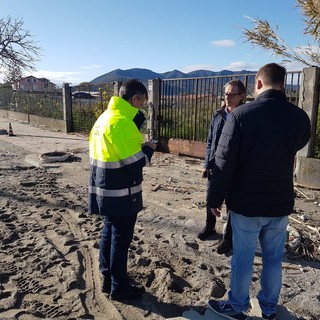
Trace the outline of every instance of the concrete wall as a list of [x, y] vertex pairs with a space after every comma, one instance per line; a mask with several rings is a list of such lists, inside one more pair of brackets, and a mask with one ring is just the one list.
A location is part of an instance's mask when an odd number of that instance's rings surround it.
[[4, 110], [0, 109], [0, 116], [10, 119], [12, 119], [23, 122], [39, 126], [44, 126], [56, 131], [59, 131], [66, 132], [66, 122], [63, 120], [47, 118], [38, 116], [21, 113], [12, 111]]
[[309, 158], [297, 156], [296, 161], [295, 177], [295, 181], [298, 186], [306, 187], [307, 188], [320, 190], [320, 159], [313, 158]]
[[0, 116], [11, 119], [23, 122], [29, 122], [29, 116], [28, 114], [11, 111], [2, 109], [0, 109]]

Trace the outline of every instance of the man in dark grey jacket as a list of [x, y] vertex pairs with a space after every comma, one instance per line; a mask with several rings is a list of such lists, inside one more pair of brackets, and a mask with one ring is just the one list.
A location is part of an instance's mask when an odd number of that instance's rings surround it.
[[255, 88], [256, 101], [238, 107], [230, 114], [223, 129], [215, 156], [215, 164], [207, 198], [207, 204], [215, 216], [220, 216], [220, 208], [224, 200], [230, 211], [233, 233], [233, 255], [231, 265], [231, 274], [230, 289], [228, 293], [228, 301], [221, 301], [209, 300], [208, 307], [214, 312], [228, 319], [246, 319], [245, 313], [249, 307], [249, 290], [252, 278], [253, 264], [258, 239], [261, 243], [263, 266], [261, 277], [261, 289], [257, 297], [262, 311], [263, 319], [275, 319], [278, 299], [280, 294], [282, 279], [281, 266], [286, 236], [286, 229], [289, 215], [293, 212], [294, 200], [293, 173], [295, 153], [306, 145], [310, 137], [311, 131], [310, 120], [308, 116], [303, 110], [287, 101], [284, 91], [284, 81], [287, 69], [272, 62], [262, 67], [256, 75]]
[[[208, 185], [210, 185], [211, 171], [214, 167], [214, 158], [220, 136], [224, 125], [228, 116], [235, 108], [244, 103], [246, 95], [246, 89], [244, 83], [240, 80], [234, 79], [227, 82], [224, 87], [224, 99], [225, 103], [223, 107], [214, 112], [208, 134], [204, 168], [202, 172], [202, 177], [208, 179]], [[232, 231], [229, 213], [227, 213], [227, 220], [224, 233], [218, 244], [216, 251], [220, 254], [227, 253], [232, 247]], [[216, 223], [216, 216], [212, 214], [210, 207], [206, 206], [206, 224], [203, 230], [198, 235], [198, 239], [204, 240], [216, 233], [215, 227]]]

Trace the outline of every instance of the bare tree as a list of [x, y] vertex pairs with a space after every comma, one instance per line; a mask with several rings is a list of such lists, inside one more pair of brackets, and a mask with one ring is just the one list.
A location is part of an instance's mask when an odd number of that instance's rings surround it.
[[12, 68], [12, 66], [20, 68], [20, 70], [36, 70], [34, 63], [39, 60], [39, 53], [41, 48], [37, 46], [35, 41], [32, 40], [32, 36], [29, 31], [24, 28], [24, 24], [22, 19], [14, 19], [10, 17], [0, 19], [0, 66], [6, 69]]
[[4, 74], [4, 83], [12, 84], [13, 83], [19, 79], [21, 79], [24, 75], [22, 70], [20, 66], [13, 65], [8, 67]]
[[303, 33], [313, 39], [315, 45], [309, 44], [305, 47], [299, 47], [295, 49], [290, 46], [277, 34], [278, 26], [275, 27], [276, 31], [269, 25], [268, 21], [259, 18], [257, 19], [247, 18], [251, 19], [255, 26], [252, 30], [244, 29], [243, 33], [245, 38], [245, 42], [249, 42], [254, 46], [262, 47], [264, 49], [272, 51], [276, 55], [284, 57], [286, 62], [297, 61], [307, 66], [311, 66], [315, 65], [320, 66], [320, 0], [297, 0], [297, 6], [301, 9], [304, 16], [304, 21], [306, 26]]

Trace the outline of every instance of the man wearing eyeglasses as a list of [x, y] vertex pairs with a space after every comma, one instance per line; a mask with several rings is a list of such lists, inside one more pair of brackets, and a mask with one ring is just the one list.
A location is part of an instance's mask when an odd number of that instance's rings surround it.
[[303, 110], [287, 101], [284, 89], [284, 84], [286, 69], [278, 64], [271, 63], [264, 66], [257, 72], [255, 83], [255, 92], [256, 100], [237, 108], [230, 114], [221, 134], [215, 157], [215, 166], [213, 170], [208, 193], [208, 205], [215, 216], [220, 216], [219, 208], [224, 200], [230, 211], [233, 234], [233, 254], [231, 264], [231, 278], [227, 301], [210, 300], [208, 306], [212, 311], [227, 319], [234, 319], [243, 320], [247, 318], [245, 313], [249, 307], [250, 298], [249, 292], [252, 276], [254, 258], [258, 239], [261, 245], [263, 266], [260, 281], [261, 289], [257, 296], [262, 313], [263, 319], [276, 320], [277, 305], [281, 289], [282, 275], [282, 260], [286, 236], [286, 229], [289, 215], [293, 212], [294, 200], [293, 175], [295, 153], [307, 144], [311, 134], [310, 118]]
[[[223, 127], [228, 116], [235, 108], [244, 103], [246, 95], [246, 89], [243, 83], [239, 80], [230, 80], [224, 87], [224, 97], [225, 103], [222, 108], [216, 111], [213, 115], [208, 135], [204, 168], [202, 172], [202, 178], [208, 178], [208, 184], [210, 183], [211, 177], [211, 171], [214, 167], [214, 158], [218, 143]], [[229, 218], [229, 214], [227, 214], [227, 220], [224, 234], [221, 240], [218, 242], [217, 253], [221, 254], [229, 252], [232, 247], [232, 234], [231, 223]], [[215, 227], [216, 223], [216, 216], [212, 214], [210, 208], [206, 206], [206, 224], [203, 230], [198, 235], [199, 240], [204, 240], [216, 233]]]

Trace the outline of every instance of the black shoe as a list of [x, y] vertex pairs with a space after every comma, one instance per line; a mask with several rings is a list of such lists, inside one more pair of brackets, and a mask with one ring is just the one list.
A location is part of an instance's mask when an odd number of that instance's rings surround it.
[[268, 316], [263, 313], [262, 314], [262, 319], [271, 320], [275, 320], [276, 318], [276, 313], [274, 313]]
[[247, 316], [242, 312], [238, 312], [234, 310], [228, 301], [223, 301], [209, 300], [208, 304], [208, 308], [216, 314], [223, 318], [228, 319], [243, 320], [247, 320]]
[[111, 278], [107, 277], [104, 277], [103, 280], [101, 291], [105, 293], [110, 294], [111, 290]]
[[210, 226], [206, 225], [204, 229], [198, 234], [198, 238], [201, 240], [205, 240], [206, 239], [210, 236], [216, 234], [216, 232], [215, 228]]
[[134, 298], [140, 297], [145, 291], [145, 288], [141, 285], [137, 285], [129, 284], [124, 287], [123, 287], [111, 292], [110, 294], [110, 298], [113, 300], [117, 300], [119, 301], [123, 299]]
[[232, 248], [232, 241], [227, 239], [221, 239], [218, 244], [217, 250], [216, 250], [218, 254], [223, 254], [229, 252]]

